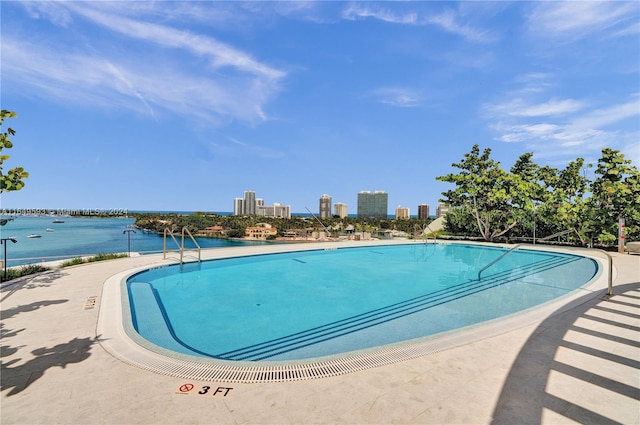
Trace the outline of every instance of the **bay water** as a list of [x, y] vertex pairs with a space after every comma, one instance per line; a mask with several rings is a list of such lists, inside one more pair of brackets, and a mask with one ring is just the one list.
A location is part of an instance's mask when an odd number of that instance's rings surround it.
[[[18, 216], [0, 227], [0, 238], [14, 238], [17, 242], [6, 241], [7, 245], [0, 246], [0, 261], [6, 247], [7, 267], [31, 263], [94, 255], [100, 253], [127, 253], [130, 245], [131, 252], [148, 253], [163, 252], [163, 236], [131, 228], [136, 219], [128, 217], [99, 218], [95, 217], [84, 217]], [[241, 246], [260, 242], [231, 241], [207, 238], [195, 238], [202, 248]], [[178, 249], [172, 239], [168, 238], [167, 249]], [[185, 247], [194, 248], [191, 240], [185, 240]], [[56, 218], [63, 223], [53, 223]], [[41, 237], [28, 237], [35, 234]], [[136, 232], [125, 232], [132, 229]]]

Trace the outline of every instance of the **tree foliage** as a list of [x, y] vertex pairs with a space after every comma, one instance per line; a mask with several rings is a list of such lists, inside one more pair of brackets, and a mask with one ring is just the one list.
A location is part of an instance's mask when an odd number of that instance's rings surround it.
[[508, 172], [490, 157], [491, 149], [485, 149], [481, 154], [479, 145], [474, 145], [461, 162], [451, 165], [460, 171], [436, 178], [438, 180], [455, 184], [455, 188], [444, 192], [442, 201], [453, 207], [446, 217], [446, 230], [452, 233], [474, 236], [479, 234], [484, 240], [491, 241], [502, 236], [527, 237], [535, 233], [540, 238], [569, 230], [578, 244], [585, 245], [594, 242], [605, 245], [613, 244], [617, 238], [618, 218], [625, 218], [627, 237], [635, 240], [640, 239], [640, 173], [619, 151], [605, 147], [598, 162], [594, 181], [590, 181], [586, 175], [591, 165], [585, 165], [584, 158], [578, 158], [560, 170], [547, 166], [540, 166], [534, 162], [532, 152], [521, 155]]
[[452, 167], [459, 169], [459, 174], [451, 173], [444, 176], [437, 177], [437, 180], [456, 184], [455, 188], [443, 193], [448, 204], [454, 207], [463, 207], [472, 213], [480, 234], [486, 241], [492, 241], [497, 237], [502, 236], [518, 224], [518, 220], [514, 212], [514, 206], [522, 202], [522, 192], [518, 192], [518, 189], [525, 190], [523, 182], [503, 170], [499, 163], [490, 158], [491, 149], [485, 148], [481, 155], [479, 145], [475, 144], [470, 153], [465, 154], [461, 162], [452, 164]]
[[[10, 156], [3, 153], [4, 149], [9, 149], [13, 147], [13, 143], [11, 142], [10, 137], [15, 135], [15, 131], [11, 128], [7, 128], [4, 132], [0, 133], [0, 193], [19, 190], [24, 187], [23, 179], [27, 178], [29, 174], [21, 167], [15, 167], [4, 173], [4, 162], [10, 158]], [[17, 116], [15, 112], [9, 111], [3, 109], [0, 113], [0, 128], [4, 123], [4, 119], [12, 118]]]

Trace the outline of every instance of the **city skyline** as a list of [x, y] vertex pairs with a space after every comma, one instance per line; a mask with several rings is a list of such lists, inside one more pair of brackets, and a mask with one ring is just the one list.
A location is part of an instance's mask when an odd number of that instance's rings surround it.
[[[561, 169], [578, 157], [595, 166], [604, 146], [619, 150], [638, 167], [640, 163], [640, 3], [631, 1], [547, 2], [308, 2], [126, 1], [112, 2], [80, 1], [30, 2], [2, 1], [1, 27], [2, 49], [0, 83], [3, 107], [19, 114], [2, 125], [15, 131], [5, 168], [22, 167], [30, 174], [22, 191], [2, 193], [2, 208], [103, 209], [205, 211], [228, 211], [229, 201], [248, 187], [291, 205], [291, 211], [316, 210], [319, 195], [326, 193], [355, 210], [357, 193], [365, 187], [387, 191], [390, 216], [397, 205], [409, 206], [414, 214], [421, 202], [436, 207], [442, 193], [453, 187], [435, 178], [450, 173], [475, 144], [492, 149], [492, 158], [508, 170], [523, 153], [532, 152], [535, 163]], [[592, 179], [596, 167], [586, 170]]]
[[[235, 197], [233, 203], [233, 215], [258, 215], [279, 216], [276, 212], [276, 208], [281, 206], [287, 208], [289, 215], [294, 214], [314, 214], [321, 218], [330, 218], [335, 215], [342, 216], [348, 216], [348, 204], [343, 202], [336, 202], [332, 205], [332, 199], [331, 195], [324, 193], [318, 197], [317, 211], [313, 211], [310, 207], [304, 207], [307, 212], [295, 211], [291, 211], [290, 205], [283, 205], [278, 202], [274, 202], [272, 207], [265, 205], [264, 198], [256, 197], [256, 192], [252, 190], [244, 190], [244, 197]], [[419, 217], [428, 218], [430, 206], [424, 202], [416, 206], [417, 214], [411, 214], [411, 208], [406, 206], [398, 205], [393, 212], [393, 216], [401, 218]], [[383, 195], [386, 206], [389, 194], [384, 191], [372, 191], [364, 190], [357, 193], [358, 201], [356, 205], [357, 216], [362, 215], [367, 216], [368, 210], [365, 205], [366, 214], [361, 211], [361, 202], [367, 204], [367, 200], [361, 200], [360, 195], [370, 195], [374, 197], [377, 195]], [[438, 212], [442, 207], [438, 203]], [[388, 212], [385, 217], [392, 216]], [[385, 207], [384, 210], [388, 210], [388, 206]], [[268, 209], [273, 207], [273, 211]]]

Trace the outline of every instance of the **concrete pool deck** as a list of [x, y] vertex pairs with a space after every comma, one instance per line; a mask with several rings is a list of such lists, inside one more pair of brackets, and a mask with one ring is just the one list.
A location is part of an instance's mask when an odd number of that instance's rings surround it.
[[[640, 256], [614, 253], [614, 297], [606, 299], [606, 284], [594, 287], [561, 311], [546, 313], [535, 321], [480, 340], [402, 362], [333, 377], [289, 382], [241, 384], [221, 381], [205, 382], [165, 376], [125, 364], [104, 350], [96, 331], [104, 281], [125, 270], [171, 263], [160, 255], [141, 256], [66, 268], [3, 284], [0, 292], [2, 349], [0, 420], [1, 424], [173, 424], [177, 423], [256, 424], [342, 423], [355, 424], [407, 423], [412, 424], [465, 424], [607, 423], [640, 424]], [[203, 258], [221, 254], [222, 249], [203, 250]], [[595, 251], [575, 250], [579, 254]]]

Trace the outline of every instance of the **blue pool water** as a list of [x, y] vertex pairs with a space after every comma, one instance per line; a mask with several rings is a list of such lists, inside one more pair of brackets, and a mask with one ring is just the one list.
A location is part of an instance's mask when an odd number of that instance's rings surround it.
[[514, 251], [483, 272], [481, 280], [477, 280], [478, 270], [505, 253], [505, 249], [459, 244], [413, 244], [306, 251], [252, 256], [157, 268], [136, 274], [126, 281], [134, 328], [144, 338], [154, 344], [180, 353], [231, 360], [301, 360], [380, 346], [444, 332], [512, 314], [568, 294], [587, 283], [598, 272], [595, 260], [574, 255], [521, 249]]

